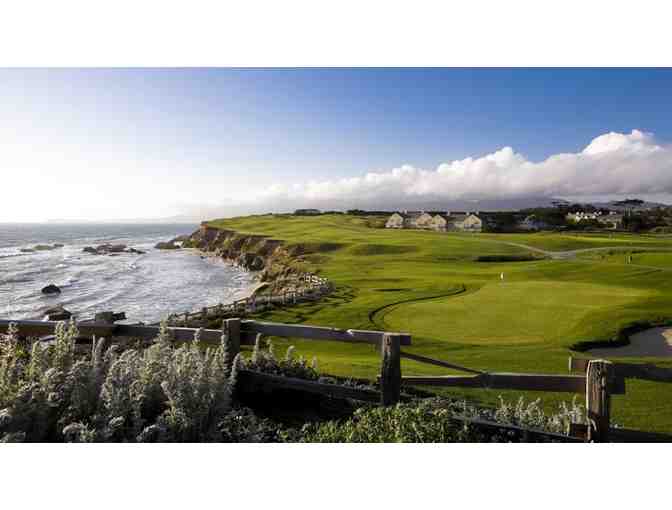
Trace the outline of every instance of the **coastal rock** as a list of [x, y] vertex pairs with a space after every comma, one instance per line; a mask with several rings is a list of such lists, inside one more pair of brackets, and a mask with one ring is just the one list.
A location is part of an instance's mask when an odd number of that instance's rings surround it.
[[261, 257], [253, 253], [242, 253], [238, 258], [236, 262], [240, 266], [246, 269], [253, 271], [258, 271], [263, 269], [265, 265], [264, 259]]
[[254, 271], [258, 271], [263, 270], [265, 266], [265, 262], [263, 258], [260, 256], [255, 256], [252, 262], [248, 268], [249, 270]]
[[88, 246], [84, 247], [82, 251], [85, 253], [96, 255], [117, 255], [123, 253], [142, 254], [146, 253], [144, 251], [133, 248], [129, 248], [123, 244], [111, 245], [113, 244], [104, 244], [96, 247]]
[[45, 314], [50, 321], [58, 321], [67, 320], [72, 317], [72, 313], [64, 308], [62, 305], [58, 305], [45, 311]]
[[57, 286], [53, 284], [50, 284], [41, 289], [41, 293], [48, 295], [59, 294], [61, 293], [61, 289]]
[[19, 250], [23, 253], [31, 253], [43, 251], [49, 251], [61, 248], [65, 245], [61, 244], [57, 244], [49, 245], [43, 244], [39, 244], [29, 248], [23, 248]]
[[110, 245], [108, 249], [109, 253], [120, 253], [124, 252], [127, 248], [127, 246], [123, 244], [118, 244], [116, 245]]
[[63, 247], [63, 245], [61, 244], [46, 245], [42, 244], [38, 244], [33, 247], [34, 252], [35, 251], [48, 251]]
[[118, 244], [114, 245], [108, 243], [101, 245], [96, 247], [96, 252], [100, 254], [118, 253], [122, 253], [126, 250], [127, 246], [123, 244]]
[[171, 250], [180, 249], [180, 246], [176, 244], [177, 243], [173, 240], [165, 242], [160, 242], [155, 245], [155, 249], [166, 250]]

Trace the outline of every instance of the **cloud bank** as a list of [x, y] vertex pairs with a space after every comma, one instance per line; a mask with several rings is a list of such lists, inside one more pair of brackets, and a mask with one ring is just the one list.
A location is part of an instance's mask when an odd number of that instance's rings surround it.
[[659, 144], [653, 134], [635, 130], [628, 134], [612, 132], [596, 137], [581, 152], [556, 154], [540, 162], [531, 162], [508, 146], [482, 157], [458, 160], [441, 164], [433, 171], [406, 165], [384, 172], [370, 172], [360, 177], [272, 186], [255, 198], [254, 203], [240, 204], [236, 212], [261, 212], [289, 210], [299, 207], [309, 207], [342, 209], [351, 207], [393, 209], [425, 203], [437, 204], [463, 201], [522, 200], [532, 197], [567, 197], [621, 195], [656, 195], [672, 193], [672, 146]]

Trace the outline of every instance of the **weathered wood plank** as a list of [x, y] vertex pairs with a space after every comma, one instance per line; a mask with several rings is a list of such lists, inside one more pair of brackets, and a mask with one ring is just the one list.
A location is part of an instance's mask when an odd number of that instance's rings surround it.
[[435, 386], [458, 387], [486, 387], [482, 376], [478, 375], [479, 376], [403, 376], [401, 380], [402, 384], [412, 385]]
[[386, 334], [382, 336], [381, 352], [381, 374], [380, 378], [381, 390], [381, 405], [386, 406], [393, 405], [399, 402], [401, 391], [401, 376], [400, 353], [400, 339], [398, 335]]
[[[293, 337], [313, 340], [336, 341], [355, 343], [368, 343], [376, 345], [380, 344], [382, 336], [386, 332], [376, 331], [332, 328], [317, 326], [274, 323], [249, 320], [242, 320], [241, 325], [242, 341], [246, 344], [253, 344], [258, 333], [268, 336]], [[411, 345], [411, 335], [394, 333], [400, 338], [401, 345]]]
[[229, 353], [231, 358], [229, 363], [232, 363], [234, 358], [240, 353], [240, 319], [236, 318], [231, 319], [227, 319], [224, 323], [224, 331], [228, 338]]
[[466, 387], [478, 387], [494, 389], [504, 389], [532, 391], [583, 393], [585, 389], [585, 377], [578, 375], [557, 375], [535, 374], [501, 373], [491, 373], [474, 376], [408, 376], [402, 377], [402, 383], [416, 385]]
[[[157, 327], [132, 325], [117, 325], [112, 336], [121, 336], [144, 339], [154, 339], [158, 334], [160, 328]], [[194, 334], [198, 328], [174, 327], [169, 327], [176, 341], [188, 342], [193, 340]], [[201, 341], [206, 344], [219, 345], [221, 341], [221, 330], [201, 329]]]
[[[631, 363], [613, 362], [613, 367], [617, 378], [632, 378], [657, 382], [672, 382], [672, 368], [661, 367], [651, 364], [637, 364]], [[582, 359], [569, 357], [569, 370], [577, 372], [585, 372], [588, 365], [589, 359]]]
[[612, 363], [606, 360], [591, 360], [588, 364], [586, 375], [586, 408], [590, 425], [588, 429], [588, 440], [598, 442], [605, 442], [609, 440], [610, 418], [610, 407], [611, 401], [609, 389], [610, 382], [614, 377], [614, 372]]
[[249, 370], [241, 370], [238, 375], [238, 384], [249, 385], [255, 385], [263, 387], [272, 388], [292, 389], [339, 398], [346, 398], [370, 402], [380, 402], [380, 393], [376, 391], [372, 390], [356, 388], [340, 385], [322, 383], [318, 382], [263, 373]]
[[[379, 344], [384, 332], [348, 329], [350, 330], [315, 326], [284, 324], [246, 320], [240, 322], [241, 338], [241, 343], [248, 344], [253, 344], [257, 334], [293, 337], [321, 340], [370, 343], [375, 345]], [[146, 339], [152, 339], [158, 335], [159, 327], [146, 325], [102, 324], [87, 322], [79, 322], [78, 326], [81, 336], [122, 336]], [[18, 321], [0, 320], [0, 332], [6, 332], [10, 323], [17, 323], [22, 334], [29, 336], [41, 336], [53, 334], [58, 321], [32, 321], [22, 320]], [[179, 341], [191, 341], [197, 328], [179, 327], [170, 327], [175, 339]], [[201, 329], [201, 339], [204, 343], [219, 344], [221, 340], [221, 330]], [[410, 335], [398, 334], [401, 345], [410, 345]]]
[[445, 368], [453, 369], [475, 374], [484, 374], [485, 372], [479, 370], [467, 368], [462, 366], [449, 363], [444, 361], [431, 358], [403, 351], [401, 351], [401, 357], [419, 362], [433, 365], [438, 366]]
[[[0, 333], [6, 333], [8, 328], [11, 323], [15, 323], [19, 328], [19, 333], [24, 336], [39, 337], [53, 334], [59, 322], [55, 321], [22, 320], [18, 321], [6, 320], [0, 320]], [[114, 324], [98, 324], [90, 322], [83, 323], [78, 323], [79, 334], [83, 337], [87, 336], [107, 337], [112, 335], [118, 326]]]

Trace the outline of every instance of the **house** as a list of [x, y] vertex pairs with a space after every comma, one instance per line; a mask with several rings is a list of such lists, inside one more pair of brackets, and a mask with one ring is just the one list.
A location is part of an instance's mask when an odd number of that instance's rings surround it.
[[481, 232], [483, 228], [483, 219], [478, 214], [458, 212], [459, 213], [452, 213], [448, 211], [444, 214], [437, 214], [433, 217], [429, 228], [440, 231], [460, 231]]
[[529, 230], [527, 231], [536, 230], [541, 230], [548, 227], [547, 223], [539, 219], [533, 214], [526, 217], [518, 223], [517, 227], [522, 230]]
[[600, 211], [592, 212], [587, 212], [579, 211], [575, 213], [568, 213], [566, 216], [567, 221], [575, 223], [580, 223], [578, 222], [589, 220], [593, 221], [598, 220], [602, 215]]
[[411, 228], [428, 229], [432, 228], [432, 216], [425, 212], [396, 212], [389, 217], [385, 226], [387, 228]]
[[432, 218], [431, 225], [431, 229], [439, 231], [447, 231], [450, 218], [449, 213], [444, 214], [437, 214]]
[[309, 215], [320, 215], [321, 211], [317, 209], [299, 209], [295, 210], [294, 215], [304, 216]]
[[609, 214], [600, 216], [598, 219], [599, 222], [607, 228], [612, 229], [618, 229], [623, 227], [623, 215], [612, 211]]
[[436, 214], [433, 216], [426, 212], [396, 212], [389, 217], [385, 225], [386, 228], [409, 229], [428, 229], [440, 231], [464, 231], [479, 232], [483, 230], [484, 220], [476, 213], [452, 213], [449, 211], [444, 214]]
[[405, 218], [401, 213], [395, 212], [390, 217], [385, 224], [385, 228], [394, 228], [399, 229], [404, 228], [404, 222]]
[[421, 212], [414, 220], [414, 227], [422, 229], [428, 229], [432, 228], [432, 221], [433, 217], [429, 213]]
[[483, 229], [483, 221], [478, 215], [478, 213], [472, 213], [466, 212], [464, 219], [459, 218], [454, 221], [456, 228], [460, 230], [472, 232], [481, 232]]

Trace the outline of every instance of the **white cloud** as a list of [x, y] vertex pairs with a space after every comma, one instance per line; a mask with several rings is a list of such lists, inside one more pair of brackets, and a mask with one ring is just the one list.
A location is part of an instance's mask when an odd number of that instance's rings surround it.
[[256, 204], [263, 203], [268, 210], [283, 204], [288, 207], [306, 205], [329, 207], [347, 206], [357, 203], [366, 206], [370, 204], [393, 206], [419, 200], [477, 200], [538, 197], [585, 196], [623, 194], [651, 194], [672, 193], [672, 147], [659, 145], [652, 134], [634, 130], [629, 134], [609, 133], [596, 137], [579, 153], [556, 154], [541, 162], [531, 162], [508, 146], [482, 157], [464, 159], [440, 164], [436, 170], [427, 170], [408, 165], [404, 165], [386, 172], [372, 172], [359, 177], [325, 181], [314, 181], [283, 186], [275, 185], [256, 199]]

